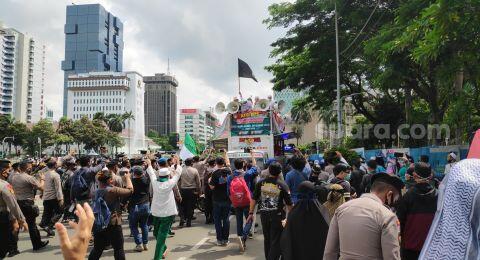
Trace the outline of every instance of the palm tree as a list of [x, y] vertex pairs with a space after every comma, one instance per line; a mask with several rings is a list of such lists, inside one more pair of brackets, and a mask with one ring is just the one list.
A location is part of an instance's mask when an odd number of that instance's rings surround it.
[[107, 116], [106, 116], [104, 112], [98, 112], [94, 114], [93, 119], [94, 120], [96, 120], [102, 122], [106, 124], [108, 124]]
[[116, 114], [110, 114], [106, 116], [105, 115], [105, 120], [110, 131], [117, 133], [121, 133], [123, 131], [124, 127], [124, 121], [122, 115]]
[[291, 117], [294, 122], [298, 124], [304, 125], [309, 123], [312, 119], [312, 109], [310, 105], [307, 102], [305, 98], [301, 98], [294, 101], [293, 104], [291, 111]]
[[303, 135], [303, 125], [298, 124], [294, 124], [292, 127], [292, 132], [295, 134], [296, 142], [297, 147], [299, 144], [299, 140]]

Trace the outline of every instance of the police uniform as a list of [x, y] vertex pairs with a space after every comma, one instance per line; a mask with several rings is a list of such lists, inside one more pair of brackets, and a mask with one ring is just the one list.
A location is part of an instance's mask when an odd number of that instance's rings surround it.
[[34, 201], [35, 195], [35, 190], [39, 190], [40, 184], [36, 178], [24, 172], [17, 174], [11, 178], [11, 184], [13, 187], [17, 201], [25, 217], [29, 229], [29, 233], [32, 245], [34, 250], [42, 247], [42, 243], [40, 233], [37, 227], [36, 223], [36, 219], [39, 215], [39, 208], [35, 205]]
[[[9, 250], [10, 245], [9, 241], [13, 241], [12, 227], [11, 222], [14, 220], [25, 221], [25, 218], [15, 198], [13, 187], [9, 183], [5, 181], [0, 179], [0, 242], [0, 259], [4, 258]], [[7, 240], [7, 243], [3, 242]]]
[[[331, 221], [326, 242], [323, 259], [328, 260], [346, 259], [357, 260], [375, 260], [379, 259], [400, 260], [399, 231], [400, 233], [398, 218], [393, 212], [383, 205], [382, 201], [378, 196], [373, 193], [365, 193], [360, 198], [348, 201], [337, 208]], [[389, 184], [396, 188], [400, 195], [404, 184], [398, 177], [382, 173], [378, 173], [372, 177], [372, 183], [379, 181]]]

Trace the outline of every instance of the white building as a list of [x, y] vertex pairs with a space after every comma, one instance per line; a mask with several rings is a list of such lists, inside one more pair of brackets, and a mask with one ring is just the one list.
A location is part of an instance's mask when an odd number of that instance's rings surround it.
[[215, 130], [209, 122], [206, 112], [199, 109], [180, 109], [179, 128], [179, 136], [181, 143], [184, 140], [186, 133], [189, 133], [197, 142], [205, 145], [213, 138]]
[[274, 100], [277, 101], [284, 100], [286, 105], [285, 106], [284, 110], [281, 112], [284, 114], [289, 114], [293, 106], [293, 102], [297, 99], [301, 98], [303, 96], [303, 92], [301, 91], [298, 92], [293, 90], [289, 88], [287, 88], [280, 91], [274, 91]]
[[144, 85], [142, 75], [136, 72], [92, 72], [79, 74], [69, 76], [67, 84], [68, 93], [68, 97], [67, 117], [77, 120], [84, 116], [92, 119], [96, 113], [102, 112], [106, 115], [111, 114], [122, 114], [126, 112], [132, 112], [134, 119], [125, 122], [126, 128], [121, 134], [125, 141], [125, 146], [121, 151], [131, 154], [138, 154], [140, 150], [145, 149], [145, 135], [144, 131], [145, 127], [144, 118]]
[[31, 37], [12, 28], [6, 28], [0, 21], [0, 114], [6, 115], [10, 115], [19, 121], [27, 123], [34, 123], [45, 117], [44, 92], [45, 70], [45, 45], [42, 45]]

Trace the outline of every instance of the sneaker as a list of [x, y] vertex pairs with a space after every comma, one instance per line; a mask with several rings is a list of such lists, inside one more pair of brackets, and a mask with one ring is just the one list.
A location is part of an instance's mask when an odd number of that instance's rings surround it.
[[142, 247], [143, 246], [139, 244], [138, 246], [137, 244], [134, 250], [137, 252], [141, 252], [145, 249]]
[[249, 231], [248, 237], [251, 239], [253, 239], [253, 234], [250, 232]]
[[245, 248], [244, 241], [242, 237], [238, 236], [239, 246], [240, 252], [243, 252], [241, 253], [245, 252]]
[[55, 231], [51, 228], [45, 228], [45, 232], [46, 231], [48, 236], [50, 237], [54, 237], [55, 235]]
[[224, 242], [223, 240], [223, 246], [227, 246], [231, 243], [230, 242], [229, 240], [225, 240]]
[[192, 226], [191, 221], [187, 221], [186, 226], [187, 227], [191, 227]]
[[219, 240], [217, 240], [216, 243], [217, 246], [223, 246], [224, 244], [224, 242]]
[[147, 244], [143, 244], [143, 249], [144, 251], [148, 251], [148, 249]]
[[247, 246], [246, 245], [247, 237], [242, 237], [243, 245], [244, 248], [246, 249]]
[[41, 242], [40, 246], [32, 249], [34, 250], [32, 251], [37, 251], [45, 247], [49, 244], [49, 241], [48, 240], [46, 241]]

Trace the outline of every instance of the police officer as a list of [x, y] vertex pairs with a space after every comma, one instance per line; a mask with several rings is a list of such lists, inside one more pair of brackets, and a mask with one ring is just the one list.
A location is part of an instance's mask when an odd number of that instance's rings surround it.
[[3, 259], [11, 248], [12, 241], [14, 240], [14, 234], [18, 232], [19, 228], [22, 227], [26, 230], [28, 229], [24, 216], [20, 208], [15, 199], [14, 191], [12, 187], [6, 180], [11, 169], [11, 165], [10, 161], [6, 160], [0, 160], [0, 242], [0, 259]]
[[397, 217], [390, 209], [396, 202], [399, 198], [404, 184], [398, 177], [389, 175], [385, 173], [378, 173], [372, 176], [372, 183], [370, 193], [363, 194], [360, 198], [349, 201], [338, 207], [330, 223], [323, 259], [329, 260], [346, 259], [383, 259], [400, 260], [399, 231], [398, 221]]
[[32, 172], [32, 161], [28, 160], [25, 160], [19, 163], [19, 173], [15, 175], [11, 178], [11, 184], [14, 188], [17, 201], [25, 217], [28, 225], [31, 242], [34, 250], [38, 250], [44, 247], [48, 244], [48, 241], [42, 242], [39, 231], [36, 224], [36, 219], [39, 215], [39, 208], [34, 204], [35, 194], [35, 190], [39, 190], [43, 191], [43, 179], [38, 180], [29, 174]]

